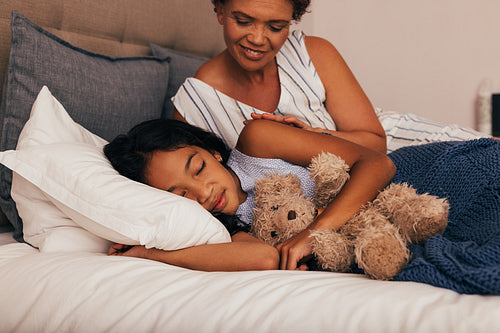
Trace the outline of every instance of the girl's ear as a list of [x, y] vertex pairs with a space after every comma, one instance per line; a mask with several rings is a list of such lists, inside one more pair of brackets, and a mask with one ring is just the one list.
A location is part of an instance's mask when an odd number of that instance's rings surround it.
[[218, 162], [222, 162], [222, 157], [220, 153], [216, 151], [213, 153], [213, 155], [216, 159]]

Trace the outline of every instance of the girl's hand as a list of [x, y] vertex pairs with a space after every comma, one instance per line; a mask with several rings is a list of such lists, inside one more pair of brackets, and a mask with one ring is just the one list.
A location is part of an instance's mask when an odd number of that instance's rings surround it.
[[146, 258], [146, 253], [148, 250], [143, 246], [135, 246], [119, 244], [112, 244], [108, 251], [108, 255], [123, 256], [142, 258]]
[[243, 121], [245, 125], [253, 120], [260, 119], [264, 119], [282, 123], [313, 132], [320, 132], [325, 130], [318, 128], [314, 128], [308, 125], [304, 122], [292, 116], [284, 116], [276, 115], [268, 113], [251, 113], [252, 119]]
[[310, 237], [310, 231], [311, 230], [307, 229], [286, 241], [276, 246], [280, 254], [280, 269], [285, 270], [307, 270], [307, 266], [304, 262], [312, 256], [312, 250]]

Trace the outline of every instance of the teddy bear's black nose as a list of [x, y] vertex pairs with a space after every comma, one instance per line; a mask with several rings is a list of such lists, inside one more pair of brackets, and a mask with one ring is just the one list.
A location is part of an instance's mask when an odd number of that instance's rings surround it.
[[290, 210], [288, 213], [288, 220], [292, 220], [296, 219], [297, 215], [295, 211], [294, 210]]

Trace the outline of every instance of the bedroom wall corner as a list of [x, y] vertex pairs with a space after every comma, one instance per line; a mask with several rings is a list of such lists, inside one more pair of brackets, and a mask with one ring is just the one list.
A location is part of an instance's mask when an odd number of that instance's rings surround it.
[[500, 10], [500, 2], [488, 0], [469, 1], [465, 0], [422, 1], [412, 2], [389, 0], [375, 2], [370, 0], [346, 1], [313, 0], [310, 13], [305, 16], [303, 24], [307, 27], [309, 33], [328, 39], [339, 49], [374, 105], [382, 109], [414, 114], [445, 123], [452, 123], [478, 129], [476, 110], [478, 94], [481, 83], [486, 79], [492, 81], [492, 92], [500, 92], [500, 44], [494, 42], [496, 33], [500, 30], [500, 22], [497, 17]]

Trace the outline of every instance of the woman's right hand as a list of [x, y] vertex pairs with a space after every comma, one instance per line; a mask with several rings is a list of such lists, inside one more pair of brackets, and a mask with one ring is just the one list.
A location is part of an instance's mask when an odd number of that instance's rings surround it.
[[254, 120], [260, 119], [264, 119], [273, 121], [289, 125], [306, 130], [314, 132], [320, 132], [325, 130], [318, 128], [314, 128], [308, 125], [304, 122], [300, 120], [293, 116], [284, 116], [276, 115], [268, 113], [252, 113], [251, 115], [252, 119], [246, 120], [244, 122], [245, 125], [250, 122]]

